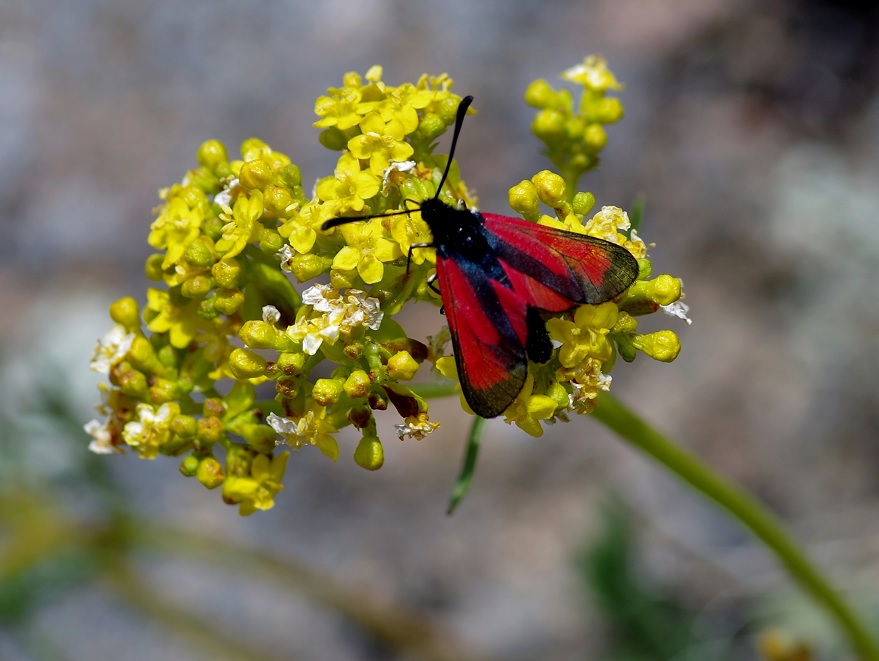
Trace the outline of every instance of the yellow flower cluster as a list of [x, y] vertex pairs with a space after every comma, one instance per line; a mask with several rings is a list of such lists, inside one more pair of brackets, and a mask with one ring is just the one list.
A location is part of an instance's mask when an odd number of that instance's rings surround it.
[[[314, 104], [321, 144], [340, 153], [332, 173], [318, 179], [309, 197], [297, 165], [256, 138], [243, 142], [240, 158], [230, 160], [221, 142], [208, 140], [197, 151], [198, 166], [164, 191], [147, 241], [157, 252], [146, 261], [146, 276], [154, 282], [142, 311], [132, 297], [111, 305], [112, 329], [99, 345], [91, 367], [107, 376], [99, 419], [86, 425], [94, 452], [109, 453], [131, 448], [142, 457], [183, 456], [179, 470], [210, 488], [222, 487], [223, 499], [245, 514], [272, 507], [284, 475], [288, 453], [275, 451], [280, 443], [296, 449], [312, 445], [334, 460], [341, 454], [335, 433], [349, 425], [361, 433], [353, 458], [362, 468], [378, 469], [385, 459], [373, 412], [393, 408], [400, 417], [398, 437], [421, 439], [438, 427], [418, 386], [409, 384], [427, 359], [443, 375], [455, 378], [454, 360], [443, 356], [442, 341], [429, 346], [409, 336], [394, 318], [409, 300], [440, 301], [428, 284], [435, 262], [430, 233], [416, 205], [434, 196], [448, 157], [433, 152], [439, 136], [454, 123], [460, 98], [451, 92], [452, 81], [446, 74], [396, 86], [384, 83], [380, 66], [363, 75], [349, 73]], [[553, 91], [544, 80], [531, 85], [525, 99], [541, 109], [533, 127], [562, 173], [544, 171], [510, 189], [510, 206], [528, 220], [610, 240], [626, 247], [642, 263], [640, 279], [619, 299], [597, 306], [584, 306], [548, 321], [547, 329], [557, 349], [546, 365], [531, 365], [526, 385], [504, 416], [530, 434], [540, 436], [543, 424], [590, 410], [598, 391], [606, 388], [616, 354], [630, 361], [638, 350], [659, 360], [672, 360], [680, 347], [673, 332], [638, 335], [634, 316], [662, 309], [686, 319], [679, 280], [670, 276], [650, 277], [646, 248], [621, 209], [608, 206], [584, 221], [596, 201], [590, 193], [574, 193], [577, 177], [597, 162], [601, 125], [620, 119], [623, 107], [605, 94], [620, 87], [601, 59], [588, 58], [564, 76], [585, 90], [576, 112], [570, 91]], [[450, 204], [476, 204], [454, 166], [439, 197]], [[362, 219], [323, 233], [322, 224], [343, 215]], [[541, 203], [554, 214], [541, 214]]]

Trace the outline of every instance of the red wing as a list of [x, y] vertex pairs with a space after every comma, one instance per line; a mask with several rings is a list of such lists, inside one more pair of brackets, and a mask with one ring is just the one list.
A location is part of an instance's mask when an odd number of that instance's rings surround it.
[[549, 311], [563, 311], [578, 303], [600, 304], [613, 298], [628, 288], [637, 277], [638, 261], [623, 247], [601, 239], [544, 226], [510, 217], [487, 213], [482, 215], [492, 245], [514, 289], [527, 304]]
[[451, 334], [458, 375], [465, 398], [474, 412], [485, 418], [496, 417], [508, 407], [522, 389], [527, 375], [527, 360], [525, 346], [527, 334], [526, 315], [527, 305], [514, 291], [493, 281], [474, 263], [462, 260], [457, 261], [437, 256], [437, 274], [444, 307]]

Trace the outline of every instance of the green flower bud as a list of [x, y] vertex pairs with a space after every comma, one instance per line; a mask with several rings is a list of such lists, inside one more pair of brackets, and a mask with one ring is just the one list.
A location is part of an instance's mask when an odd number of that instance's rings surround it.
[[256, 189], [261, 190], [270, 184], [274, 179], [274, 173], [270, 164], [262, 159], [256, 159], [243, 164], [239, 173], [239, 180], [242, 186], [248, 189]]
[[155, 352], [153, 345], [144, 336], [137, 336], [134, 339], [127, 355], [132, 365], [139, 370], [151, 374], [165, 372], [164, 367]]
[[642, 258], [638, 260], [639, 270], [638, 279], [643, 280], [649, 278], [652, 273], [652, 264], [648, 258]]
[[618, 98], [610, 97], [604, 97], [594, 103], [590, 109], [589, 115], [590, 119], [601, 124], [612, 124], [622, 119], [624, 112], [622, 103]]
[[188, 455], [180, 463], [179, 469], [182, 474], [187, 477], [191, 477], [195, 476], [199, 465], [199, 459], [193, 455]]
[[345, 393], [349, 398], [354, 399], [365, 397], [369, 391], [371, 385], [371, 381], [367, 373], [362, 370], [355, 370], [349, 375], [344, 384], [343, 388]]
[[579, 192], [575, 194], [572, 203], [572, 209], [575, 214], [582, 215], [588, 214], [594, 206], [596, 202], [594, 195], [590, 192]]
[[299, 352], [284, 352], [279, 355], [276, 365], [284, 374], [292, 374], [296, 373], [303, 368], [308, 357], [306, 354]]
[[274, 215], [279, 218], [284, 219], [289, 218], [291, 211], [287, 210], [294, 204], [294, 199], [289, 189], [283, 186], [273, 184], [266, 187], [264, 194], [264, 204], [267, 212]]
[[666, 274], [661, 274], [652, 281], [654, 286], [652, 299], [661, 306], [669, 305], [681, 298], [681, 280]]
[[214, 289], [215, 281], [210, 277], [203, 275], [197, 275], [184, 282], [181, 286], [181, 293], [184, 297], [192, 299], [200, 299], [205, 297]]
[[644, 335], [636, 335], [632, 337], [632, 343], [635, 348], [643, 352], [655, 360], [662, 362], [671, 362], [677, 357], [680, 351], [680, 343], [677, 335], [672, 330], [663, 330], [657, 332]]
[[279, 350], [287, 345], [286, 338], [283, 333], [274, 326], [261, 320], [250, 320], [243, 324], [238, 334], [240, 339], [249, 347], [255, 349], [274, 349]]
[[111, 382], [115, 383], [123, 394], [133, 399], [140, 400], [148, 398], [149, 388], [147, 378], [142, 372], [130, 368], [111, 373]]
[[559, 175], [548, 170], [544, 170], [532, 176], [532, 182], [536, 188], [537, 194], [542, 202], [547, 205], [553, 207], [559, 207], [565, 203], [566, 188], [564, 179]]
[[164, 255], [160, 254], [154, 254], [147, 258], [144, 271], [147, 278], [157, 282], [162, 280], [164, 276], [164, 273], [162, 265], [164, 260]]
[[348, 139], [342, 131], [335, 127], [331, 127], [324, 130], [319, 134], [318, 139], [321, 145], [332, 151], [343, 151], [347, 146]]
[[240, 151], [242, 159], [245, 163], [259, 159], [271, 154], [271, 149], [261, 139], [251, 137], [242, 142]]
[[373, 436], [368, 437], [364, 436], [360, 441], [357, 446], [354, 453], [354, 461], [361, 467], [372, 471], [377, 470], [382, 467], [384, 458], [383, 451], [383, 447], [379, 439]]
[[518, 184], [509, 189], [508, 198], [510, 207], [526, 219], [534, 221], [539, 217], [539, 199], [536, 187], [530, 180], [523, 180]]
[[439, 137], [445, 131], [447, 124], [439, 115], [432, 113], [427, 113], [418, 126], [418, 133], [425, 141], [432, 141]]
[[179, 384], [168, 379], [162, 378], [156, 378], [149, 389], [149, 396], [151, 401], [157, 404], [168, 402], [172, 402], [178, 400], [181, 394]]
[[546, 394], [549, 397], [555, 402], [557, 408], [562, 410], [568, 407], [570, 400], [567, 390], [559, 382], [555, 382], [548, 387]]
[[299, 282], [304, 282], [315, 278], [330, 269], [332, 262], [332, 257], [324, 257], [312, 254], [296, 254], [292, 259], [290, 265], [290, 271]]
[[186, 262], [191, 265], [201, 267], [206, 267], [214, 263], [214, 257], [211, 250], [203, 240], [199, 238], [192, 241], [188, 244], [184, 253], [183, 257]]
[[197, 434], [197, 424], [196, 419], [188, 415], [176, 415], [173, 419], [170, 426], [172, 433], [185, 440], [193, 440]]
[[281, 172], [281, 179], [285, 185], [293, 189], [301, 187], [302, 182], [300, 168], [294, 164], [287, 164]]
[[629, 334], [634, 333], [637, 329], [637, 320], [626, 312], [620, 311], [616, 323], [610, 331], [611, 334]]
[[556, 100], [556, 94], [549, 82], [544, 79], [538, 79], [531, 83], [527, 88], [524, 94], [524, 101], [530, 106], [537, 108], [547, 108], [555, 104]]
[[129, 332], [140, 328], [139, 306], [136, 300], [131, 297], [123, 297], [111, 304], [109, 311], [110, 316], [113, 321], [121, 325]]
[[277, 433], [272, 428], [265, 424], [245, 424], [236, 430], [253, 449], [264, 454], [270, 454], [276, 446]]
[[606, 144], [607, 140], [607, 135], [603, 127], [599, 124], [590, 124], [586, 129], [583, 135], [583, 140], [586, 146], [591, 152], [596, 153], [602, 150]]
[[451, 126], [456, 121], [457, 110], [460, 103], [460, 98], [456, 97], [446, 97], [435, 108], [437, 114], [447, 126]]
[[396, 380], [408, 380], [414, 377], [418, 370], [419, 365], [407, 351], [400, 351], [391, 357], [388, 361], [387, 366], [389, 376]]
[[558, 145], [564, 142], [566, 138], [566, 119], [564, 115], [557, 110], [549, 109], [543, 109], [536, 115], [531, 128], [534, 135], [549, 145], [553, 146]]
[[225, 478], [222, 465], [212, 455], [199, 460], [196, 475], [197, 480], [204, 486], [209, 489], [213, 489], [223, 484]]
[[244, 295], [240, 290], [222, 288], [218, 288], [213, 306], [222, 313], [228, 316], [234, 314], [244, 302]]
[[329, 379], [324, 378], [316, 380], [312, 392], [312, 396], [319, 405], [323, 406], [328, 406], [337, 402], [343, 393], [344, 382], [340, 379]]
[[242, 272], [242, 267], [236, 258], [224, 258], [214, 264], [211, 268], [211, 274], [219, 286], [229, 289], [235, 289]]
[[219, 176], [224, 176], [228, 167], [228, 159], [225, 147], [219, 140], [207, 140], [201, 144], [196, 154], [197, 162]]
[[259, 377], [264, 375], [266, 366], [266, 360], [258, 354], [248, 349], [236, 348], [231, 353], [229, 357], [229, 367], [232, 374], [236, 379], [247, 379]]
[[197, 420], [197, 436], [200, 446], [203, 448], [207, 447], [222, 440], [226, 435], [225, 426], [221, 419], [215, 416], [207, 416]]

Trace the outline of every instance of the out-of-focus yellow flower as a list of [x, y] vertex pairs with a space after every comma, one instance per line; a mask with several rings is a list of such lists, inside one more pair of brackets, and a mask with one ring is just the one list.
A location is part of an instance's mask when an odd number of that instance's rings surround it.
[[278, 454], [273, 457], [263, 454], [258, 454], [251, 463], [249, 476], [227, 476], [223, 483], [223, 495], [229, 502], [240, 503], [239, 513], [243, 516], [247, 516], [257, 510], [270, 510], [274, 505], [274, 496], [283, 489], [282, 481], [285, 473], [287, 461], [289, 457], [289, 450]]
[[562, 78], [581, 85], [591, 90], [602, 92], [610, 89], [619, 91], [622, 87], [608, 67], [605, 58], [599, 55], [593, 54], [584, 58], [582, 62], [566, 70], [561, 74]]

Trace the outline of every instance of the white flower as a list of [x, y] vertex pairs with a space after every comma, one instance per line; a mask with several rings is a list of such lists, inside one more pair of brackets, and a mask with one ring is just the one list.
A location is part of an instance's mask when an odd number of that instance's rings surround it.
[[280, 313], [276, 307], [271, 305], [267, 305], [262, 307], [262, 318], [264, 322], [273, 325], [279, 321], [280, 317]]
[[684, 320], [688, 325], [692, 325], [692, 320], [688, 317], [689, 307], [686, 303], [679, 300], [667, 305], [660, 307], [667, 314]]
[[159, 446], [170, 438], [170, 424], [179, 411], [179, 405], [165, 402], [156, 410], [152, 405], [139, 403], [136, 410], [137, 419], [126, 423], [122, 432], [123, 439], [127, 445], [137, 449], [143, 458], [153, 458], [157, 455]]
[[225, 188], [215, 195], [214, 202], [231, 213], [232, 191], [235, 187], [239, 185], [239, 178], [234, 178], [228, 182]]
[[290, 272], [292, 268], [292, 260], [296, 253], [295, 253], [293, 249], [289, 244], [285, 244], [275, 255], [280, 261], [282, 270]]
[[342, 333], [349, 333], [360, 325], [377, 331], [383, 318], [379, 300], [372, 297], [368, 297], [361, 290], [349, 290], [344, 296], [330, 285], [317, 284], [307, 289], [302, 296], [303, 304], [312, 306], [313, 312], [321, 313], [319, 316], [305, 317], [287, 328], [286, 333], [291, 339], [302, 342], [304, 352], [313, 356], [324, 341], [333, 345]]
[[90, 366], [91, 370], [104, 374], [109, 374], [111, 368], [123, 360], [128, 352], [135, 338], [135, 333], [126, 333], [125, 328], [119, 324], [115, 324], [99, 342], [95, 350]]
[[402, 172], [407, 172], [413, 170], [417, 165], [416, 161], [408, 160], [407, 161], [395, 162], [391, 162], [385, 170], [383, 175], [382, 190], [385, 194], [390, 189], [390, 178], [395, 171]]
[[87, 448], [92, 452], [98, 454], [109, 454], [122, 451], [112, 443], [112, 433], [109, 427], [109, 420], [103, 423], [94, 419], [84, 425], [84, 430], [94, 438]]

